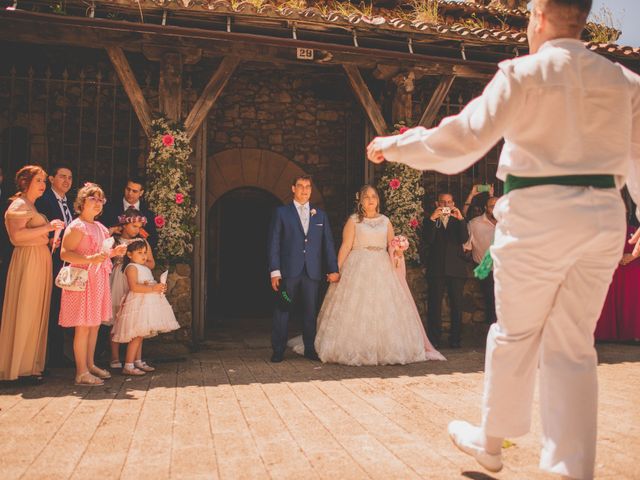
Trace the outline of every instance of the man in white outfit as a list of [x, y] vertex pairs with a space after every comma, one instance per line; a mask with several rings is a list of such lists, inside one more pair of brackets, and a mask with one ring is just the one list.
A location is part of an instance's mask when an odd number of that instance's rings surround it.
[[[591, 0], [534, 0], [528, 30], [530, 55], [501, 63], [498, 71], [481, 96], [475, 99], [458, 115], [446, 119], [435, 129], [414, 128], [400, 135], [374, 139], [368, 148], [368, 157], [378, 164], [385, 159], [448, 174], [462, 172], [489, 151], [501, 137], [505, 140], [497, 175], [505, 184], [505, 195], [498, 201], [494, 214], [498, 221], [492, 252], [498, 321], [490, 329], [487, 341], [482, 422], [480, 428], [461, 421], [450, 422], [449, 433], [455, 444], [492, 472], [502, 469], [501, 448], [503, 438], [524, 435], [529, 431], [536, 369], [539, 373], [543, 443], [540, 468], [573, 478], [588, 479], [594, 476], [597, 405], [597, 357], [593, 342], [593, 332], [614, 271], [621, 256], [625, 232], [625, 212], [619, 191], [626, 182], [635, 202], [640, 203], [640, 76], [586, 49], [579, 39], [591, 7]], [[640, 254], [639, 234], [630, 241], [636, 242], [634, 256]]]

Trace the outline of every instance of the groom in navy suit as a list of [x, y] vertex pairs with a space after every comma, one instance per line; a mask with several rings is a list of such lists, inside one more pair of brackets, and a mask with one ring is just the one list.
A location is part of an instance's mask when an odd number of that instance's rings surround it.
[[[295, 177], [292, 183], [293, 202], [277, 208], [271, 221], [268, 245], [269, 270], [271, 275], [271, 284], [274, 291], [286, 291], [287, 295], [297, 304], [301, 302], [301, 310], [303, 317], [303, 336], [305, 357], [314, 360], [319, 360], [314, 347], [319, 286], [322, 278], [322, 264], [324, 259], [329, 283], [339, 281], [338, 265], [331, 231], [326, 213], [309, 204], [312, 188], [311, 176], [306, 175]], [[272, 334], [273, 362], [282, 362], [288, 335], [289, 309], [278, 303], [274, 311]]]
[[[63, 164], [53, 165], [48, 178], [49, 186], [41, 197], [36, 200], [35, 205], [38, 211], [46, 216], [50, 220], [57, 219], [62, 220], [67, 227], [73, 219], [73, 202], [68, 195], [73, 183], [73, 175], [70, 166]], [[60, 310], [62, 289], [54, 285], [52, 289], [47, 344], [47, 365], [53, 367], [71, 367], [74, 363], [64, 355], [64, 328], [59, 326], [58, 321]], [[60, 255], [60, 245], [58, 245], [52, 255], [52, 273], [54, 280], [63, 265]], [[53, 238], [53, 231], [49, 236]]]

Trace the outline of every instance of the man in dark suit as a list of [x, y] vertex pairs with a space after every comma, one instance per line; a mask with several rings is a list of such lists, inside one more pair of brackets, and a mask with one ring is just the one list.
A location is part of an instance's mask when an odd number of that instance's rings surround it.
[[[330, 283], [339, 281], [337, 259], [328, 217], [325, 212], [309, 204], [312, 188], [311, 176], [306, 175], [295, 178], [292, 183], [293, 202], [277, 208], [271, 221], [268, 244], [268, 256], [271, 284], [274, 291], [285, 291], [294, 302], [300, 305], [303, 318], [304, 357], [314, 360], [319, 360], [314, 345], [316, 333], [316, 322], [319, 287], [322, 276], [323, 258], [328, 272], [327, 279]], [[273, 320], [272, 339], [273, 354], [271, 362], [282, 362], [287, 341], [288, 332], [289, 308], [284, 308], [279, 302], [275, 309]]]
[[147, 240], [154, 250], [158, 242], [157, 231], [155, 225], [155, 215], [149, 208], [143, 198], [144, 192], [144, 184], [142, 179], [137, 177], [130, 177], [124, 189], [124, 195], [122, 199], [113, 199], [107, 203], [101, 221], [106, 227], [114, 227], [118, 226], [118, 217], [122, 215], [128, 208], [132, 207], [139, 211], [147, 220], [144, 230], [148, 235]]
[[459, 349], [461, 341], [463, 288], [467, 274], [466, 260], [464, 260], [463, 245], [468, 241], [468, 232], [467, 225], [460, 211], [455, 205], [452, 195], [448, 193], [440, 193], [436, 204], [436, 208], [428, 220], [424, 224], [424, 232], [425, 240], [428, 245], [427, 273], [428, 293], [428, 336], [433, 345], [438, 348], [440, 341], [442, 327], [441, 310], [445, 289], [448, 295], [450, 305], [451, 327], [448, 346]]
[[0, 316], [1, 318], [4, 298], [5, 287], [9, 264], [12, 256], [13, 247], [9, 239], [8, 233], [5, 226], [4, 219], [4, 215], [8, 207], [10, 194], [9, 189], [4, 180], [4, 176], [2, 168], [0, 166]]
[[[58, 219], [64, 222], [66, 228], [73, 219], [73, 202], [67, 195], [72, 186], [73, 178], [71, 168], [66, 165], [60, 164], [53, 166], [48, 177], [49, 185], [42, 196], [36, 200], [35, 204], [38, 211], [46, 216], [49, 220]], [[52, 289], [47, 343], [48, 351], [48, 366], [57, 367], [67, 367], [72, 365], [71, 361], [64, 356], [64, 329], [58, 323], [61, 299], [61, 289], [54, 285]], [[63, 264], [60, 255], [60, 248], [58, 244], [52, 256], [52, 274], [55, 279]], [[50, 233], [51, 239], [54, 233]]]

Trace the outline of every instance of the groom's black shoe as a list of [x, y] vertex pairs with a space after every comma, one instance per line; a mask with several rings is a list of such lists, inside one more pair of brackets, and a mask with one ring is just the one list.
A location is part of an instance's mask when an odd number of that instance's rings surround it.
[[313, 361], [320, 361], [320, 359], [318, 356], [317, 352], [314, 350], [315, 351], [306, 352], [305, 350], [304, 357]]
[[285, 354], [281, 353], [274, 352], [271, 357], [271, 362], [274, 363], [279, 363], [283, 361], [284, 355]]

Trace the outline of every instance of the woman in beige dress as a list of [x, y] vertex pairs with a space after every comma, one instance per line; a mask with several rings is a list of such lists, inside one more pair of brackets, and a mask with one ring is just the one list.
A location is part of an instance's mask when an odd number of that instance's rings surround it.
[[46, 186], [46, 173], [40, 166], [25, 166], [16, 174], [16, 184], [19, 190], [5, 214], [5, 223], [11, 243], [15, 246], [8, 271], [0, 331], [0, 380], [15, 380], [19, 377], [28, 376], [39, 377], [44, 369], [50, 300], [52, 284], [52, 262], [49, 247], [49, 232], [64, 228], [64, 223], [59, 220], [48, 221], [43, 215], [39, 214], [34, 204], [36, 199], [42, 195]]

